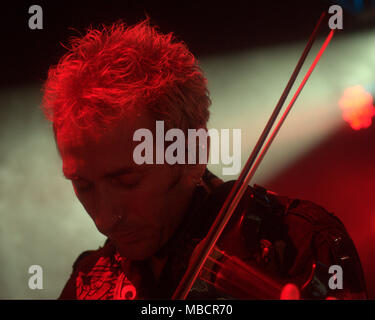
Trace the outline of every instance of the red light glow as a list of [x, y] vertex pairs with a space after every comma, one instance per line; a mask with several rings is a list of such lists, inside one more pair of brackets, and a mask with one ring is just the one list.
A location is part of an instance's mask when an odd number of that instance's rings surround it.
[[343, 94], [339, 101], [339, 105], [343, 113], [343, 119], [349, 123], [354, 130], [358, 130], [364, 128], [368, 128], [372, 122], [372, 118], [375, 114], [375, 108], [373, 105], [373, 100], [372, 95], [368, 92], [362, 87], [362, 86], [358, 85], [345, 89]]

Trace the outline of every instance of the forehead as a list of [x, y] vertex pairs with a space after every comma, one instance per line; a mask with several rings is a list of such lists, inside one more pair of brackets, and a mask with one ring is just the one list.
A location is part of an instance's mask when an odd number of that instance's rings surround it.
[[144, 114], [123, 118], [117, 121], [111, 126], [95, 130], [86, 130], [70, 128], [69, 131], [62, 134], [57, 133], [57, 145], [61, 155], [63, 163], [63, 171], [66, 176], [73, 176], [85, 177], [89, 179], [94, 179], [103, 176], [120, 168], [125, 167], [132, 167], [136, 170], [139, 166], [133, 161], [133, 151], [135, 147], [139, 142], [134, 142], [133, 137], [135, 130], [142, 128], [146, 128], [153, 131], [155, 124], [155, 120], [149, 114]]

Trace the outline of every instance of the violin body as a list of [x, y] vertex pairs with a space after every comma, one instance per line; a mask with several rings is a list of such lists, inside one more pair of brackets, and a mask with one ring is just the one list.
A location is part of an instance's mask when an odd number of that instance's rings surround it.
[[[360, 261], [353, 243], [339, 219], [321, 207], [309, 201], [281, 197], [257, 185], [247, 190], [236, 210], [202, 269], [189, 294], [188, 299], [220, 298], [229, 299], [279, 299], [281, 290], [286, 283], [293, 283], [299, 288], [302, 299], [324, 299], [328, 297], [335, 297], [339, 299], [366, 299], [365, 283]], [[234, 182], [228, 182], [215, 189], [203, 207], [206, 212], [218, 212]], [[328, 272], [331, 265], [338, 265], [342, 267], [345, 281], [342, 289], [331, 289], [328, 282], [333, 275]]]

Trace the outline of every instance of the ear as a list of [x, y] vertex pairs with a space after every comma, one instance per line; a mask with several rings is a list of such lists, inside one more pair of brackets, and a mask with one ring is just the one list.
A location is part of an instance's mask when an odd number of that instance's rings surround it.
[[188, 164], [184, 165], [184, 174], [187, 179], [189, 184], [196, 186], [200, 185], [202, 181], [202, 177], [206, 169], [207, 165], [208, 164]]

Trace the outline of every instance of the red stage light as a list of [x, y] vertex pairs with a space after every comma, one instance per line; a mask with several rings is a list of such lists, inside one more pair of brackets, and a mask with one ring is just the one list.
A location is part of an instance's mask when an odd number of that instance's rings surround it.
[[349, 123], [354, 130], [358, 130], [364, 128], [368, 128], [372, 122], [372, 118], [375, 114], [375, 108], [373, 105], [373, 100], [372, 95], [368, 92], [362, 87], [362, 86], [358, 85], [345, 89], [343, 94], [339, 101], [339, 105], [343, 113], [343, 119]]

